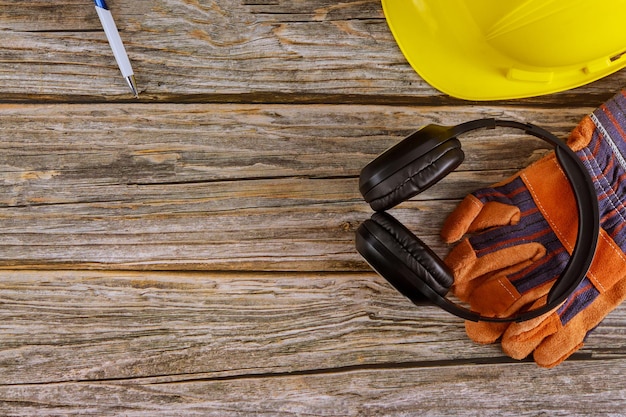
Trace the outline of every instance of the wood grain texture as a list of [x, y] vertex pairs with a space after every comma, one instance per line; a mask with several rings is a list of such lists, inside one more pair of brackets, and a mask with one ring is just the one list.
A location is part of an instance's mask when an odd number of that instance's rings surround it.
[[[0, 267], [10, 267], [109, 268], [231, 270], [368, 270], [353, 249], [354, 229], [371, 211], [358, 192], [358, 172], [375, 156], [421, 125], [431, 122], [449, 124], [489, 115], [535, 121], [563, 137], [590, 108], [561, 109], [558, 116], [543, 110], [475, 107], [464, 110], [442, 107], [279, 105], [199, 105], [152, 104], [119, 108], [103, 105], [6, 105], [0, 108], [3, 153], [0, 157], [0, 229], [4, 238], [0, 243]], [[463, 140], [467, 158], [461, 169], [437, 186], [397, 210], [397, 215], [442, 252], [447, 249], [436, 237], [445, 215], [470, 190], [501, 180], [546, 153], [546, 143], [515, 130], [499, 129], [469, 135]], [[514, 140], [516, 146], [498, 146]]]
[[[452, 124], [480, 117], [497, 117], [536, 123], [564, 138], [580, 119], [626, 83], [624, 70], [576, 90], [524, 100], [477, 103], [452, 99], [431, 88], [407, 65], [385, 22], [379, 0], [108, 0], [138, 78], [140, 100], [132, 99], [122, 79], [91, 2], [80, 0], [0, 0], [0, 383], [0, 416], [497, 416], [625, 416], [626, 309], [621, 305], [588, 337], [583, 348], [554, 370], [539, 369], [530, 358], [519, 362], [506, 358], [498, 345], [478, 345], [468, 340], [461, 321], [429, 305], [414, 306], [367, 266], [354, 250], [354, 230], [372, 212], [358, 192], [358, 174], [366, 163], [419, 127], [429, 123]], [[437, 237], [443, 219], [466, 193], [509, 176], [548, 152], [544, 143], [516, 132], [501, 129], [473, 133], [462, 138], [466, 159], [460, 168], [437, 185], [392, 212], [442, 256], [450, 249]]]
[[[533, 363], [512, 361], [503, 357], [496, 346], [479, 346], [468, 341], [458, 320], [432, 307], [415, 307], [374, 274], [258, 274], [160, 273], [4, 271], [0, 282], [2, 346], [0, 354], [0, 402], [3, 415], [141, 415], [148, 413], [175, 415], [474, 415], [535, 415], [539, 409], [552, 415], [621, 414], [625, 392], [620, 378], [625, 369], [623, 328], [626, 323], [626, 310], [619, 307], [587, 341], [587, 347], [553, 371], [538, 369]], [[506, 392], [507, 405], [497, 398]]]
[[[136, 73], [141, 101], [301, 102], [414, 103], [462, 103], [442, 95], [420, 79], [407, 63], [396, 45], [385, 21], [379, 0], [357, 0], [340, 3], [331, 0], [251, 2], [232, 0], [195, 1], [173, 0], [118, 0], [109, 4]], [[128, 101], [132, 99], [115, 63], [91, 2], [59, 1], [53, 7], [45, 0], [31, 2], [3, 0], [0, 10], [0, 27], [3, 31], [3, 47], [0, 51], [0, 77], [4, 82], [1, 100], [8, 101], [53, 100], [62, 101], [70, 97], [74, 101]], [[572, 104], [596, 106], [626, 83], [626, 72], [621, 72], [576, 90], [514, 103]]]
[[[470, 364], [451, 367], [441, 366], [434, 367], [337, 371], [330, 374], [287, 375], [241, 379], [205, 380], [154, 384], [149, 381], [116, 381], [52, 384], [25, 386], [0, 386], [0, 398], [6, 416], [36, 415], [41, 416], [139, 416], [161, 414], [177, 417], [196, 416], [300, 416], [304, 415], [317, 416], [490, 416], [494, 415], [511, 417], [544, 415], [565, 417], [599, 415], [622, 416], [625, 392], [620, 380], [624, 370], [623, 361], [606, 362], [569, 362], [553, 372], [538, 371], [532, 364], [492, 364], [486, 365]], [[448, 381], [443, 387], [441, 380]]]

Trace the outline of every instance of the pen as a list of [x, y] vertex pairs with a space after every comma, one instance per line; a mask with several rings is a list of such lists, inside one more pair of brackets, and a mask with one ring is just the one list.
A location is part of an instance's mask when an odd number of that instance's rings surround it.
[[106, 4], [105, 0], [94, 0], [97, 12], [107, 38], [121, 72], [134, 96], [138, 98], [138, 93], [133, 71], [128, 57], [111, 13]]

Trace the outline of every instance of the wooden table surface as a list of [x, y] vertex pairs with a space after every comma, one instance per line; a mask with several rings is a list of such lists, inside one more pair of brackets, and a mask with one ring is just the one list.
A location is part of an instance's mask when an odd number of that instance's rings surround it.
[[[353, 248], [354, 230], [371, 212], [358, 193], [358, 171], [375, 156], [427, 122], [449, 124], [494, 115], [542, 125], [564, 139], [580, 119], [626, 84], [625, 71], [572, 91], [524, 100], [470, 103], [445, 96], [423, 82], [404, 60], [385, 22], [379, 0], [108, 0], [135, 71], [141, 97], [134, 100], [120, 74], [90, 0], [0, 0], [0, 415], [179, 416], [285, 416], [472, 415], [525, 416], [626, 415], [626, 307], [619, 307], [591, 334], [582, 350], [553, 370], [540, 369], [531, 360], [511, 361], [497, 346], [479, 346], [466, 339], [463, 322], [432, 306], [414, 306], [369, 269]], [[444, 218], [466, 193], [512, 174], [547, 152], [544, 143], [504, 129], [468, 135], [463, 141], [467, 159], [460, 169], [429, 191], [393, 210], [395, 215], [444, 255], [448, 249], [437, 236]]]

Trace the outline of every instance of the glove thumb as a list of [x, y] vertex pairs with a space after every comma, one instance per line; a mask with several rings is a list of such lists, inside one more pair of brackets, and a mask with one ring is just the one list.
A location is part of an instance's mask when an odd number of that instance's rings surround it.
[[441, 237], [447, 243], [452, 243], [458, 241], [467, 233], [475, 233], [492, 227], [513, 225], [519, 222], [521, 215], [518, 207], [495, 201], [491, 201], [484, 203], [473, 195], [471, 194], [465, 197], [453, 212], [449, 215], [445, 221], [441, 231]]

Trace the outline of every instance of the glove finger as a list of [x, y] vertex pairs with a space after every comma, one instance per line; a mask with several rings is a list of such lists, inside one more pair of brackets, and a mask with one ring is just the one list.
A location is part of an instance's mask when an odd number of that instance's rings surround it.
[[511, 324], [506, 330], [502, 338], [502, 346], [503, 352], [512, 358], [520, 360], [526, 358], [532, 353], [535, 361], [539, 366], [550, 368], [559, 364], [581, 347], [584, 334], [565, 332], [557, 313], [554, 312], [528, 322]]
[[536, 286], [521, 294], [513, 284], [505, 276], [497, 275], [489, 278], [474, 290], [470, 297], [469, 302], [472, 309], [486, 316], [497, 317], [507, 317], [512, 315], [546, 295], [549, 291], [551, 287], [552, 282], [546, 282]]
[[540, 345], [540, 347], [535, 350], [533, 357], [537, 365], [546, 368], [553, 368], [561, 363], [583, 346], [584, 335], [580, 338], [572, 334], [564, 340], [560, 337], [554, 337], [558, 335], [565, 335], [566, 333], [562, 332], [549, 338], [546, 343]]
[[502, 274], [516, 272], [545, 256], [547, 250], [540, 243], [534, 242], [509, 247], [488, 253], [479, 258], [469, 239], [465, 239], [453, 248], [445, 259], [445, 263], [452, 271], [454, 276], [453, 293], [463, 301], [469, 301], [471, 294], [495, 273]]
[[[540, 298], [545, 298], [551, 287], [551, 283], [547, 282], [535, 287], [521, 295], [505, 275], [497, 275], [488, 278], [471, 293], [470, 300], [471, 309], [483, 315], [495, 317], [509, 317], [526, 308]], [[510, 327], [509, 323], [474, 322], [467, 321], [465, 325], [467, 336], [479, 343], [486, 344], [495, 343]]]
[[[598, 326], [605, 317], [626, 299], [626, 279], [622, 279], [606, 292], [600, 294], [587, 306], [580, 311], [580, 307], [574, 307], [575, 314], [572, 318], [568, 317], [567, 305], [559, 310], [560, 316], [559, 323], [565, 323], [553, 334], [543, 339], [534, 352], [534, 360], [541, 367], [553, 367], [561, 363], [582, 346], [585, 338], [590, 332]], [[588, 290], [586, 295], [573, 296], [578, 300], [585, 299], [589, 291], [598, 291], [594, 288]]]
[[[513, 323], [508, 327], [503, 335], [501, 344], [504, 352], [513, 359], [523, 359], [530, 355], [540, 344], [546, 338], [556, 333], [562, 327], [557, 312], [552, 312], [533, 319], [518, 323]], [[533, 304], [531, 308], [532, 309], [545, 305], [547, 297], [543, 296]]]
[[[465, 321], [466, 332], [471, 339], [478, 343], [485, 344], [492, 344], [502, 337], [503, 345], [503, 351], [505, 346], [505, 337], [514, 337], [511, 327], [516, 327], [519, 323], [503, 323], [477, 322]], [[522, 322], [523, 324], [527, 324], [529, 332], [543, 322], [543, 317]], [[504, 352], [511, 357], [517, 359], [522, 359], [528, 356], [535, 348], [538, 344], [534, 344], [528, 348], [526, 353], [519, 356], [514, 356], [515, 352]], [[524, 332], [520, 340], [516, 340], [515, 346], [520, 345], [524, 342], [523, 335], [529, 335]], [[543, 303], [537, 302], [541, 305], [545, 304], [546, 296], [543, 296]], [[521, 345], [520, 350], [524, 347]]]
[[[489, 344], [493, 343], [502, 337], [502, 347], [506, 354], [515, 359], [522, 359], [528, 356], [539, 344], [540, 340], [535, 343], [531, 340], [532, 333], [540, 328], [544, 323], [547, 314], [537, 318], [518, 323], [503, 323], [477, 322], [465, 321], [466, 332], [471, 339], [479, 343], [485, 344]], [[545, 305], [547, 299], [547, 295], [543, 295], [531, 305], [527, 304], [515, 312], [532, 309]], [[554, 333], [557, 330], [553, 330], [550, 334]], [[511, 352], [506, 350], [511, 348]]]
[[506, 330], [510, 323], [500, 323], [480, 322], [466, 321], [465, 324], [466, 333], [472, 341], [482, 344], [491, 344], [496, 342]]
[[[585, 279], [568, 299], [564, 305], [555, 312], [526, 322], [510, 324], [502, 338], [502, 347], [506, 354], [517, 359], [522, 359], [534, 352], [535, 360], [540, 366], [549, 367], [556, 366], [580, 348], [588, 331], [598, 325], [604, 317], [626, 298], [626, 257], [621, 249], [603, 228], [601, 229], [595, 256]], [[532, 308], [544, 305], [546, 301], [544, 297], [537, 301]]]
[[446, 219], [441, 231], [441, 236], [446, 243], [450, 243], [458, 241], [467, 233], [475, 233], [492, 227], [509, 225], [518, 223], [521, 215], [519, 208], [511, 205], [495, 201], [491, 201], [484, 203], [471, 194], [466, 196], [457, 207]]

